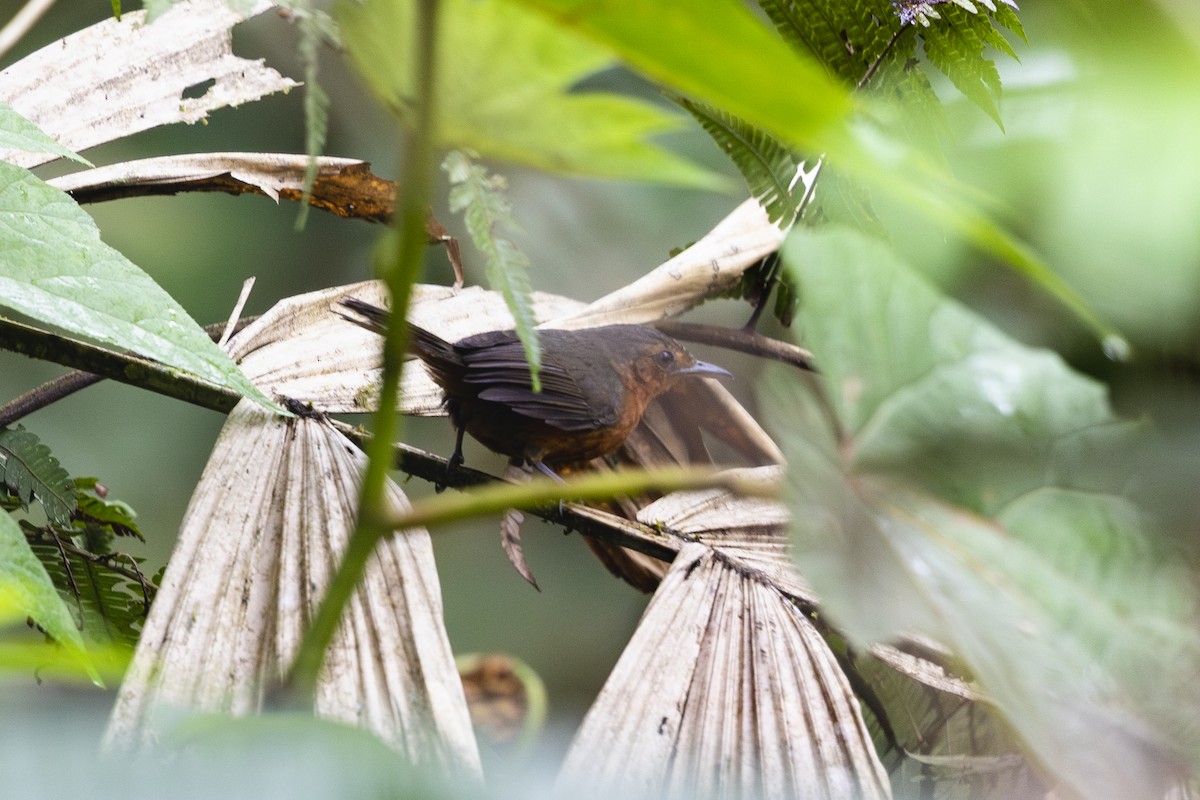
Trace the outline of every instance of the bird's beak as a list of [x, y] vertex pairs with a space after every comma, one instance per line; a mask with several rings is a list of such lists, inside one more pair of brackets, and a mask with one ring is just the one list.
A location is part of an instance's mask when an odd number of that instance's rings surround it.
[[696, 360], [693, 365], [688, 367], [677, 370], [676, 374], [681, 375], [695, 376], [718, 378], [722, 379], [727, 378], [732, 379], [734, 376], [728, 370], [713, 364], [704, 361]]

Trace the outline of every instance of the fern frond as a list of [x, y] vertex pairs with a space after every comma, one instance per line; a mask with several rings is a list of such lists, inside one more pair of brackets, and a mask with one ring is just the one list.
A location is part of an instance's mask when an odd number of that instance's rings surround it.
[[136, 642], [157, 587], [141, 573], [141, 559], [115, 553], [98, 554], [83, 548], [56, 533], [23, 523], [23, 528], [31, 548], [45, 568], [55, 586], [74, 609], [85, 637], [94, 641], [132, 645]]
[[994, 62], [983, 55], [987, 39], [982, 30], [994, 33], [987, 15], [969, 13], [957, 6], [949, 5], [944, 8], [942, 22], [922, 32], [926, 56], [931, 63], [946, 75], [959, 91], [991, 117], [1003, 131], [1003, 126], [996, 103], [1001, 93], [1000, 78]]
[[873, 63], [885, 53], [893, 36], [900, 28], [893, 10], [887, 0], [759, 0], [759, 4], [774, 24], [781, 37], [795, 48], [815, 57], [829, 73], [855, 86], [867, 73]]
[[35, 497], [40, 502], [50, 520], [58, 524], [69, 524], [70, 517], [77, 507], [75, 488], [71, 478], [45, 444], [34, 434], [19, 425], [14, 428], [0, 429], [0, 484], [26, 508]]
[[517, 335], [524, 346], [534, 391], [539, 391], [540, 346], [536, 331], [537, 321], [533, 310], [531, 285], [528, 274], [529, 260], [516, 244], [504, 234], [504, 229], [519, 230], [506, 194], [507, 185], [503, 176], [491, 175], [462, 151], [453, 151], [446, 156], [442, 166], [447, 173], [451, 184], [449, 200], [451, 210], [456, 213], [463, 212], [469, 234], [475, 246], [485, 255], [487, 280], [492, 289], [500, 291], [515, 321]]
[[[793, 192], [793, 183], [804, 162], [800, 157], [771, 135], [722, 110], [676, 95], [673, 100], [693, 115], [709, 135], [735, 164], [746, 182], [752, 195], [764, 206], [771, 221], [790, 225], [797, 217], [801, 209], [800, 200]], [[807, 193], [802, 190], [798, 194], [802, 196]]]

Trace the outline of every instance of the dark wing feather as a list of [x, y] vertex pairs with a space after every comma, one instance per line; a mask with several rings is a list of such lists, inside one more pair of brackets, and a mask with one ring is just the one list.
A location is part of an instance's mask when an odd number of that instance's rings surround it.
[[504, 404], [517, 414], [540, 420], [563, 431], [589, 430], [612, 423], [617, 415], [614, 406], [600, 407], [590, 402], [575, 378], [565, 370], [547, 362], [540, 372], [542, 391], [532, 391], [530, 374], [523, 347], [512, 333], [505, 337], [488, 335], [485, 342], [478, 341], [481, 337], [472, 337], [456, 344], [465, 366], [464, 382], [480, 388], [478, 396], [481, 400]]

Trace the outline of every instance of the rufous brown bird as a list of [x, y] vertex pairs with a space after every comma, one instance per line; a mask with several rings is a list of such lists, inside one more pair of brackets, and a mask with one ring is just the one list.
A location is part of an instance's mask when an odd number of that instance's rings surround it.
[[[452, 343], [410, 323], [410, 348], [424, 363], [445, 394], [447, 410], [458, 432], [451, 465], [461, 464], [464, 430], [493, 451], [507, 456], [516, 463], [527, 462], [555, 479], [557, 469], [614, 453], [636, 427], [649, 403], [681, 380], [691, 377], [732, 377], [724, 368], [695, 359], [674, 339], [654, 329], [636, 325], [613, 325], [577, 330], [538, 330], [541, 348], [540, 391], [534, 391], [523, 345], [513, 330], [480, 333]], [[342, 305], [364, 318], [362, 325], [381, 332], [387, 323], [388, 311], [350, 297]]]

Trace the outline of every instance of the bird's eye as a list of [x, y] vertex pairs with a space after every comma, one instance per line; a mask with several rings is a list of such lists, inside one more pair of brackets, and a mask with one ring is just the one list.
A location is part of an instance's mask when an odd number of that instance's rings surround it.
[[675, 362], [675, 354], [669, 350], [663, 350], [656, 354], [655, 359], [658, 363], [664, 366], [669, 366]]

